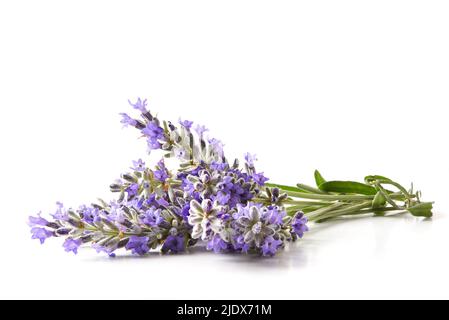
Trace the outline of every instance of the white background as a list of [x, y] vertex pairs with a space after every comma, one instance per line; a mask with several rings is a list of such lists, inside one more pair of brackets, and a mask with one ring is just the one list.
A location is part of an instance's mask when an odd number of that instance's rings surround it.
[[[318, 298], [449, 298], [448, 182], [449, 32], [449, 5], [447, 1], [209, 1], [14, 1], [0, 1], [0, 53], [1, 163], [0, 298], [233, 298], [237, 299]], [[230, 255], [215, 255], [200, 249], [178, 256], [119, 257], [113, 260], [84, 249], [77, 257], [62, 251], [60, 239], [50, 239], [44, 247], [31, 240], [26, 217], [39, 211], [51, 212], [57, 199], [72, 207], [109, 195], [108, 184], [129, 167], [131, 160], [145, 156], [145, 145], [134, 130], [121, 130], [118, 113], [129, 110], [127, 98], [148, 97], [151, 109], [165, 119], [191, 119], [210, 127], [213, 135], [225, 141], [228, 157], [240, 156], [247, 150], [259, 156], [259, 167], [277, 183], [312, 183], [312, 171], [318, 167], [327, 179], [362, 179], [367, 174], [384, 174], [408, 185], [412, 180], [428, 200], [436, 201], [434, 220], [424, 221], [408, 216], [346, 220], [313, 226], [306, 238], [272, 259]]]

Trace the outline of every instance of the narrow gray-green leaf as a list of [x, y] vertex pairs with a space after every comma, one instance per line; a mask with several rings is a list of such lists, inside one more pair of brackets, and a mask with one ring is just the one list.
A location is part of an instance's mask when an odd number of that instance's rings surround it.
[[361, 183], [352, 181], [329, 181], [320, 185], [320, 190], [328, 192], [344, 193], [366, 195], [377, 195], [377, 190], [373, 187], [366, 184]]

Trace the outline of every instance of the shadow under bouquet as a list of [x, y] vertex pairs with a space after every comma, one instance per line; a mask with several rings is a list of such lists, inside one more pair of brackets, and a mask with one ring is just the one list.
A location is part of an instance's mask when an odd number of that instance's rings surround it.
[[[77, 209], [66, 208], [59, 202], [55, 211], [47, 217], [39, 215], [29, 217], [32, 238], [44, 243], [48, 237], [61, 237], [65, 239], [63, 246], [65, 250], [76, 254], [80, 245], [89, 244], [99, 252], [103, 252], [113, 257], [118, 249], [124, 249], [138, 255], [145, 255], [151, 250], [159, 250], [163, 253], [180, 253], [195, 245], [202, 244], [215, 253], [234, 252], [272, 256], [288, 243], [302, 238], [309, 228], [309, 222], [319, 223], [333, 219], [358, 215], [378, 215], [395, 214], [407, 212], [415, 216], [428, 218], [432, 216], [432, 203], [420, 201], [420, 192], [409, 190], [391, 179], [377, 175], [366, 176], [363, 182], [325, 180], [319, 172], [315, 171], [315, 186], [300, 184], [293, 186], [269, 183], [267, 177], [255, 168], [256, 157], [247, 153], [241, 166], [238, 160], [230, 161], [226, 158], [221, 141], [207, 136], [207, 128], [189, 121], [161, 121], [148, 110], [146, 100], [139, 99], [130, 105], [140, 113], [140, 118], [131, 117], [125, 113], [121, 114], [123, 126], [133, 127], [146, 139], [149, 152], [159, 152], [162, 159], [153, 167], [148, 167], [142, 159], [132, 162], [132, 167], [109, 187], [117, 196], [109, 202], [100, 199], [97, 203], [81, 206]], [[175, 170], [169, 170], [166, 165], [167, 158], [175, 158], [178, 166]]]

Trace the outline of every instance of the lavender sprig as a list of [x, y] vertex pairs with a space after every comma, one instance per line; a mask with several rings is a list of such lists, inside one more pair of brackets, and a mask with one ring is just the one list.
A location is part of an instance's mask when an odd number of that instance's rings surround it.
[[[110, 187], [111, 192], [119, 194], [117, 199], [107, 202], [101, 200], [94, 204], [81, 206], [77, 209], [67, 209], [59, 202], [51, 220], [38, 216], [29, 218], [32, 237], [43, 243], [50, 237], [65, 237], [63, 246], [66, 251], [76, 253], [82, 244], [89, 244], [96, 250], [114, 256], [118, 249], [128, 250], [137, 255], [144, 255], [154, 249], [166, 253], [179, 253], [194, 245], [204, 243], [207, 249], [216, 252], [256, 253], [265, 256], [272, 256], [288, 242], [302, 238], [309, 229], [308, 221], [320, 222], [339, 217], [373, 213], [377, 215], [407, 211], [416, 216], [431, 217], [432, 204], [420, 202], [420, 193], [405, 189], [400, 184], [381, 176], [367, 176], [364, 183], [345, 181], [325, 181], [319, 172], [315, 172], [316, 188], [301, 184], [294, 187], [267, 183], [267, 178], [255, 168], [256, 157], [246, 153], [243, 169], [236, 160], [230, 164], [225, 156], [222, 143], [218, 140], [207, 136], [207, 128], [187, 120], [179, 121], [177, 126], [168, 121], [161, 121], [147, 109], [147, 100], [138, 99], [135, 103], [129, 102], [132, 107], [140, 112], [140, 119], [133, 118], [127, 114], [122, 113], [122, 125], [135, 127], [146, 140], [149, 152], [158, 151], [162, 153], [162, 159], [152, 169], [141, 159], [133, 161], [129, 171], [121, 175]], [[167, 158], [177, 159], [179, 166], [171, 171], [165, 164]], [[389, 191], [386, 186], [394, 187], [397, 191]]]

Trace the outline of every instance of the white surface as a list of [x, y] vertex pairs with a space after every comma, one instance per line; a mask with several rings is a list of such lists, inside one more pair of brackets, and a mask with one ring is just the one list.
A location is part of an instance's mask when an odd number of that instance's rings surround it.
[[[449, 3], [443, 1], [110, 1], [1, 1], [0, 6], [0, 33], [1, 181], [0, 298], [412, 298], [449, 298], [448, 212], [447, 189], [449, 155], [447, 150], [449, 93]], [[426, 222], [407, 216], [391, 218], [368, 218], [316, 225], [304, 240], [272, 259], [212, 254], [199, 249], [180, 256], [119, 257], [113, 260], [84, 250], [76, 257], [63, 252], [60, 241], [52, 239], [44, 247], [31, 240], [26, 222], [28, 215], [52, 210], [57, 199], [71, 206], [108, 196], [108, 184], [135, 159], [144, 155], [145, 146], [133, 130], [121, 130], [117, 113], [128, 110], [126, 99], [138, 96], [149, 96], [151, 108], [167, 119], [188, 118], [207, 125], [226, 145], [229, 157], [248, 151], [259, 154], [259, 165], [273, 181], [286, 183], [311, 182], [313, 169], [318, 168], [330, 179], [362, 179], [365, 174], [384, 174], [407, 184], [412, 181], [424, 192], [425, 200], [436, 200], [435, 219]]]

